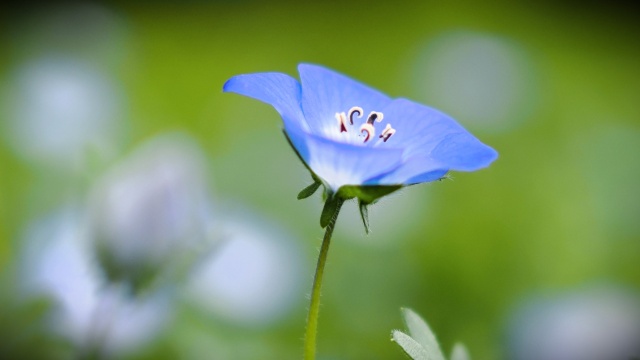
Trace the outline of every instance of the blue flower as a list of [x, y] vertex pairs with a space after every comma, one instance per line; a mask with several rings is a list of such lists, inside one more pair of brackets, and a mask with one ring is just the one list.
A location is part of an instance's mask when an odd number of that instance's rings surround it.
[[[298, 67], [301, 82], [283, 73], [262, 73], [239, 75], [228, 80], [223, 87], [225, 92], [233, 92], [257, 99], [273, 106], [280, 114], [283, 120], [285, 133], [295, 150], [317, 180], [321, 182], [329, 194], [338, 194], [345, 189], [361, 189], [387, 187], [394, 188], [442, 179], [448, 171], [473, 171], [487, 166], [497, 158], [497, 152], [477, 139], [449, 116], [434, 109], [405, 99], [393, 99], [380, 92], [350, 78], [320, 66], [303, 64]], [[351, 191], [351, 197], [363, 198], [360, 193]]]

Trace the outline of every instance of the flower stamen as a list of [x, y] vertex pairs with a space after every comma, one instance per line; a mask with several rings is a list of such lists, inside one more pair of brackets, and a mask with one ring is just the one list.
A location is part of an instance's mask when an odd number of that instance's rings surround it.
[[367, 121], [367, 123], [373, 125], [375, 121], [376, 122], [380, 122], [382, 121], [384, 116], [383, 113], [374, 111], [372, 111], [369, 115]]
[[383, 142], [386, 142], [391, 136], [395, 134], [396, 130], [392, 128], [390, 124], [387, 123], [387, 124], [385, 128], [379, 137], [383, 139]]
[[[346, 112], [339, 112], [335, 113], [335, 117], [338, 124], [340, 133], [348, 132], [348, 125], [354, 125], [354, 118], [362, 118], [364, 113], [364, 109], [358, 106], [353, 106]], [[364, 133], [364, 141], [365, 143], [375, 136], [375, 132], [374, 123], [382, 121], [384, 117], [383, 113], [375, 111], [371, 111], [365, 122], [360, 126], [360, 133]], [[386, 142], [389, 137], [395, 133], [395, 130], [390, 127], [388, 124], [380, 137]]]
[[361, 118], [363, 114], [363, 110], [361, 107], [355, 106], [348, 111], [348, 117], [351, 125], [353, 125], [353, 115], [357, 113], [357, 117], [360, 118]]
[[346, 114], [343, 112], [339, 113], [337, 113], [336, 112], [335, 117], [338, 122], [340, 128], [340, 132], [347, 132], [346, 124], [347, 118]]
[[374, 136], [375, 136], [375, 130], [373, 124], [368, 122], [366, 123], [365, 123], [361, 126], [360, 131], [361, 133], [364, 132], [366, 133], [365, 136], [364, 142], [366, 143], [368, 140]]
[[375, 136], [374, 122], [381, 122], [384, 116], [381, 112], [372, 111], [369, 115], [366, 122], [361, 127], [359, 132], [366, 132], [364, 141], [365, 143], [371, 138]]

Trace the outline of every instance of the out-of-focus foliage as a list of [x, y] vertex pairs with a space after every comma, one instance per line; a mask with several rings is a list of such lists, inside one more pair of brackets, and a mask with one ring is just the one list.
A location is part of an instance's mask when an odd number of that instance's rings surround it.
[[[435, 335], [424, 319], [417, 314], [412, 310], [404, 307], [402, 310], [403, 319], [406, 327], [406, 333], [399, 330], [393, 330], [391, 333], [391, 339], [400, 346], [407, 356], [414, 360], [445, 360], [446, 358], [441, 349]], [[466, 348], [462, 343], [456, 343], [451, 351], [450, 360], [471, 360]]]
[[402, 313], [408, 334], [398, 330], [392, 330], [392, 340], [396, 342], [413, 360], [444, 360], [445, 358], [442, 352], [435, 336], [433, 332], [425, 321], [420, 316], [410, 309], [404, 308]]
[[47, 313], [52, 309], [51, 301], [44, 297], [38, 298], [22, 299], [14, 293], [14, 289], [9, 286], [13, 284], [12, 279], [8, 279], [6, 272], [2, 277], [0, 297], [2, 304], [0, 308], [0, 332], [4, 338], [0, 346], [0, 354], [6, 358], [53, 359], [62, 359], [70, 356], [70, 348], [67, 342], [61, 337], [52, 335], [46, 328]]
[[[396, 309], [408, 305], [429, 320], [445, 350], [462, 340], [476, 359], [515, 359], [522, 343], [512, 335], [541, 331], [520, 321], [534, 299], [556, 298], [608, 308], [607, 302], [583, 300], [603, 292], [634, 297], [640, 289], [640, 186], [640, 75], [637, 19], [621, 3], [592, 5], [582, 2], [344, 2], [243, 1], [163, 2], [26, 6], [17, 4], [0, 11], [0, 306], [0, 354], [23, 358], [65, 358], [89, 346], [72, 333], [100, 306], [108, 306], [114, 324], [104, 356], [137, 359], [296, 359], [301, 353], [306, 301], [321, 231], [318, 225], [321, 201], [298, 201], [295, 194], [312, 181], [281, 134], [279, 116], [266, 105], [220, 92], [224, 81], [235, 74], [270, 71], [294, 74], [298, 62], [318, 63], [336, 69], [388, 93], [422, 102], [445, 111], [501, 154], [491, 168], [471, 174], [452, 173], [453, 180], [406, 188], [368, 208], [371, 233], [366, 237], [356, 203], [346, 203], [338, 220], [325, 276], [318, 344], [320, 359], [400, 359], [404, 356], [388, 338], [389, 329], [401, 327]], [[139, 300], [99, 275], [85, 218], [96, 183], [152, 138], [176, 129], [187, 135], [203, 158], [202, 183], [210, 194], [212, 248], [205, 246], [177, 276], [160, 276], [159, 286]], [[638, 309], [631, 304], [625, 316], [601, 310], [610, 329], [624, 328]], [[550, 318], [561, 306], [541, 300], [535, 308], [538, 319]], [[168, 316], [151, 330], [135, 335], [159, 309]], [[592, 323], [577, 310], [571, 318], [591, 332]], [[167, 196], [156, 206], [184, 211]], [[565, 337], [575, 332], [548, 322], [537, 326], [552, 326]], [[67, 209], [79, 216], [64, 222]]]

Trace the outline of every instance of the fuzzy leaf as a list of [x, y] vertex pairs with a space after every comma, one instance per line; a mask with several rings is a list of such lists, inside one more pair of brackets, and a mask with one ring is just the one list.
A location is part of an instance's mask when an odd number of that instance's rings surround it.
[[369, 234], [370, 230], [370, 226], [368, 214], [368, 209], [367, 204], [361, 201], [359, 201], [359, 207], [360, 213], [365, 229], [366, 233]]
[[424, 320], [412, 310], [407, 308], [403, 308], [402, 311], [406, 326], [411, 337], [416, 341], [427, 351], [430, 360], [446, 360], [442, 352], [434, 334]]
[[321, 184], [320, 182], [316, 181], [301, 191], [300, 191], [296, 198], [299, 200], [304, 199], [309, 197], [315, 193]]
[[327, 226], [338, 210], [340, 205], [341, 199], [336, 196], [329, 196], [326, 201], [322, 211], [320, 222], [321, 227], [324, 228]]
[[461, 343], [456, 343], [453, 348], [450, 360], [471, 360], [471, 358], [465, 346]]
[[411, 359], [416, 360], [435, 360], [429, 357], [428, 353], [421, 345], [408, 335], [398, 330], [393, 330], [391, 336], [392, 334], [392, 340], [396, 342]]

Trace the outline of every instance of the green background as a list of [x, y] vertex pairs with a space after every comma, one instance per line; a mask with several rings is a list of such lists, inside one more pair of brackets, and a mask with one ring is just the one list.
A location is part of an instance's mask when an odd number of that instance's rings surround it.
[[[398, 308], [410, 306], [427, 319], [447, 352], [456, 340], [466, 343], [474, 359], [506, 359], [509, 317], [520, 303], [540, 294], [562, 294], [605, 283], [637, 290], [640, 285], [640, 66], [637, 22], [621, 3], [599, 8], [578, 2], [364, 2], [320, 2], [196, 1], [192, 2], [117, 2], [101, 6], [118, 19], [113, 46], [85, 54], [48, 32], [47, 18], [74, 5], [39, 7], [12, 6], [4, 15], [0, 45], [0, 80], [4, 92], [12, 92], [11, 74], [22, 64], [44, 55], [77, 56], [95, 65], [120, 87], [127, 107], [117, 158], [122, 158], [142, 142], [165, 131], [180, 130], [195, 138], [206, 156], [212, 194], [246, 204], [291, 232], [304, 250], [306, 288], [310, 289], [312, 268], [322, 233], [318, 223], [322, 203], [315, 197], [299, 202], [295, 196], [311, 179], [282, 136], [278, 114], [266, 104], [220, 91], [224, 82], [233, 75], [264, 71], [277, 71], [295, 75], [298, 62], [318, 63], [342, 72], [392, 96], [415, 99], [454, 115], [459, 122], [500, 153], [499, 159], [487, 169], [474, 173], [453, 173], [453, 180], [410, 187], [372, 207], [372, 234], [366, 237], [354, 203], [347, 204], [337, 225], [325, 277], [318, 341], [320, 359], [400, 359], [404, 356], [389, 339], [391, 329], [403, 327]], [[418, 78], [435, 40], [459, 33], [501, 39], [523, 57], [523, 103], [497, 129], [456, 116], [456, 107], [425, 95]], [[304, 289], [284, 319], [265, 327], [248, 328], [205, 315], [180, 300], [175, 304], [177, 315], [166, 332], [131, 358], [295, 359], [301, 354], [307, 293]], [[30, 221], [81, 195], [109, 164], [98, 164], [78, 175], [33, 164], [16, 154], [4, 135], [0, 144], [0, 262], [3, 298], [13, 298], [22, 234]], [[35, 346], [66, 349], [43, 331], [34, 335], [33, 324], [43, 315], [17, 297], [0, 303], [1, 335], [23, 331], [30, 335], [17, 342], [29, 356], [37, 357]]]

